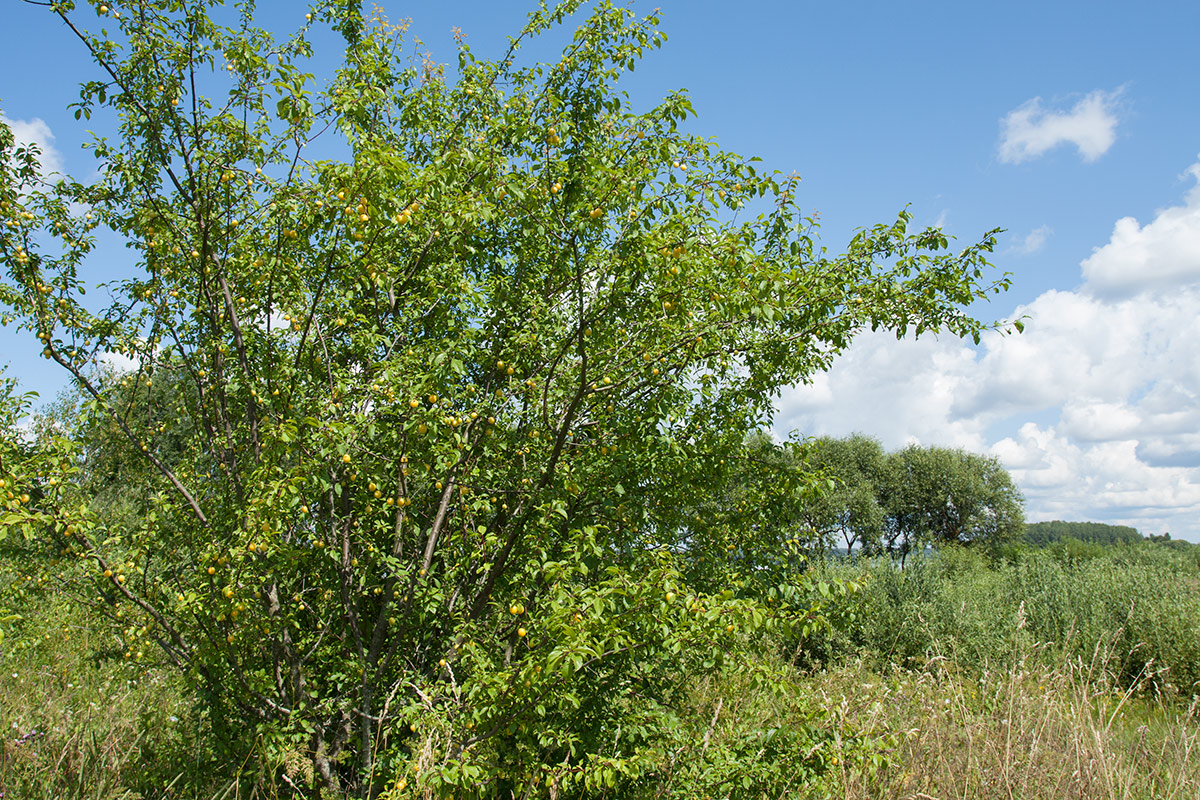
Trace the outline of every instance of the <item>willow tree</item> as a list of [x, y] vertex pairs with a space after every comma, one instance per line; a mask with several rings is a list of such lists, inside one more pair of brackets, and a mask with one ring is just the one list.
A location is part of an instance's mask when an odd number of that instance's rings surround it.
[[[663, 39], [657, 18], [594, 2], [555, 63], [522, 63], [520, 47], [580, 11], [581, 0], [540, 8], [498, 61], [478, 60], [460, 38], [454, 71], [428, 58], [379, 13], [365, 19], [350, 0], [317, 3], [288, 39], [255, 27], [252, 2], [233, 12], [206, 0], [127, 0], [48, 6], [94, 61], [75, 114], [110, 126], [90, 145], [99, 169], [87, 182], [41, 174], [36, 155], [0, 127], [0, 295], [9, 321], [37, 336], [88, 399], [82, 424], [107, 427], [138, 471], [139, 513], [113, 520], [66, 480], [79, 458], [7, 479], [39, 484], [39, 503], [8, 502], [46, 552], [74, 554], [134, 660], [160, 652], [187, 675], [231, 748], [256, 746], [291, 784], [329, 790], [580, 796], [611, 785], [627, 796], [669, 785], [680, 755], [666, 746], [688, 678], [720, 667], [740, 634], [778, 613], [733, 590], [704, 596], [682, 579], [690, 528], [708, 524], [675, 512], [697, 506], [754, 429], [769, 423], [777, 390], [818, 373], [864, 327], [976, 337], [986, 327], [963, 308], [1008, 282], [985, 274], [992, 235], [955, 254], [940, 230], [907, 231], [908, 217], [860, 232], [836, 258], [813, 243], [814, 223], [799, 210], [796, 178], [757, 171], [752, 162], [680, 128], [692, 107], [680, 91], [647, 110], [634, 110], [617, 81]], [[95, 236], [103, 229], [129, 244], [110, 307], [90, 306]], [[309, 73], [314, 28], [326, 24], [346, 38], [342, 65], [321, 79]], [[98, 367], [114, 353], [133, 366], [117, 376]], [[729, 565], [711, 558], [709, 584]], [[757, 775], [753, 750], [745, 753], [745, 775]]]

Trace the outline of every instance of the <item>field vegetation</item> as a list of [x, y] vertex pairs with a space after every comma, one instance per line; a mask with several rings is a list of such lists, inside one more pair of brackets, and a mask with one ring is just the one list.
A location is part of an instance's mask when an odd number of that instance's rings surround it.
[[[682, 767], [677, 784], [708, 783], [712, 797], [761, 797], [761, 786], [771, 784], [775, 797], [852, 798], [1191, 798], [1200, 790], [1200, 723], [1199, 719], [1200, 573], [1193, 552], [1146, 545], [1107, 547], [1080, 557], [1061, 550], [1030, 550], [1004, 559], [957, 548], [910, 560], [903, 571], [889, 560], [818, 560], [811, 566], [810, 602], [824, 608], [828, 623], [802, 637], [768, 636], [760, 673], [732, 669], [697, 679], [680, 707], [674, 745]], [[233, 764], [224, 758], [202, 704], [190, 698], [176, 672], [156, 654], [135, 667], [106, 641], [106, 626], [47, 586], [30, 585], [6, 560], [0, 710], [5, 745], [0, 760], [0, 788], [7, 798], [67, 797], [190, 798], [295, 796], [287, 775], [303, 780], [306, 762], [293, 758], [273, 777], [251, 761]], [[752, 776], [756, 791], [742, 789], [747, 748], [767, 775]], [[822, 593], [841, 580], [856, 591]]]
[[[996, 230], [958, 247], [938, 228], [910, 231], [911, 212], [859, 230], [839, 255], [821, 243], [794, 175], [772, 172], [691, 130], [692, 105], [682, 90], [635, 109], [620, 80], [665, 40], [657, 17], [601, 0], [540, 3], [497, 60], [480, 59], [460, 35], [451, 69], [376, 6], [368, 15], [355, 0], [318, 1], [282, 33], [259, 28], [252, 3], [231, 7], [209, 0], [44, 3], [66, 40], [92, 60], [74, 108], [98, 164], [82, 178], [46, 173], [39, 152], [0, 124], [0, 321], [35, 339], [73, 389], [38, 416], [13, 380], [0, 381], [0, 793], [12, 798], [668, 798], [1033, 796], [1195, 795], [1196, 566], [1184, 551], [1141, 542], [1119, 551], [1088, 541], [1026, 553], [1020, 543], [1020, 496], [996, 461], [959, 451], [916, 447], [888, 455], [869, 440], [773, 443], [767, 436], [781, 388], [814, 378], [864, 330], [965, 337], [1021, 329], [1021, 322], [977, 320], [972, 309], [1010, 284], [989, 265]], [[523, 48], [539, 36], [562, 49], [556, 60], [533, 62]], [[1044, 747], [1075, 754], [1076, 767], [1057, 771]], [[126, 244], [118, 278], [101, 245]], [[853, 560], [829, 560], [834, 538], [847, 540]], [[333, 37], [339, 64], [313, 57]], [[1144, 766], [1144, 751], [1167, 760], [1159, 772]]]

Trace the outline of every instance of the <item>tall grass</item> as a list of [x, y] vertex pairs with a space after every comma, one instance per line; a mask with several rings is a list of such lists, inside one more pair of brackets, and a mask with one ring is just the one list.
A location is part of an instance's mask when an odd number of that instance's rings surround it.
[[1113, 548], [1101, 557], [1062, 560], [1047, 552], [1029, 552], [1012, 561], [994, 563], [980, 553], [953, 548], [900, 569], [887, 560], [865, 563], [830, 562], [817, 567], [817, 577], [855, 578], [863, 582], [863, 590], [832, 608], [835, 626], [807, 640], [799, 653], [807, 665], [862, 658], [881, 668], [886, 665], [922, 670], [932, 659], [952, 656], [955, 664], [978, 671], [993, 670], [1028, 655], [1033, 647], [1045, 663], [1088, 662], [1098, 650], [1106, 655], [1100, 669], [1105, 680], [1144, 691], [1187, 698], [1200, 694], [1200, 570], [1188, 557], [1167, 549]]
[[[786, 657], [697, 681], [650, 794], [689, 797], [688, 788], [702, 787], [711, 798], [766, 797], [917, 800], [983, 798], [1046, 800], [1197, 798], [1200, 793], [1200, 569], [1187, 555], [1167, 550], [1129, 550], [1036, 552], [996, 563], [977, 553], [949, 551], [901, 570], [885, 562], [822, 564], [813, 577], [862, 579], [862, 591], [824, 601], [834, 625], [802, 641], [781, 642], [780, 652], [798, 656], [796, 670]], [[195, 711], [173, 669], [111, 655], [85, 613], [50, 591], [30, 594], [16, 610], [24, 619], [1, 621], [0, 656], [0, 798], [75, 798], [267, 800], [292, 794], [219, 759], [210, 724]], [[754, 771], [742, 768], [750, 752], [763, 756]]]
[[9, 613], [0, 649], [0, 797], [10, 800], [21, 798], [167, 798], [192, 796], [215, 785], [216, 770], [207, 741], [208, 726], [192, 709], [173, 670], [153, 664], [153, 654], [136, 664], [105, 656], [105, 643], [93, 629], [87, 614], [51, 594], [41, 594]]
[[847, 770], [837, 796], [850, 800], [882, 798], [984, 800], [988, 798], [1039, 800], [1160, 800], [1200, 798], [1200, 729], [1196, 700], [1181, 708], [1158, 703], [1142, 686], [1123, 687], [1106, 681], [1106, 654], [1098, 651], [1092, 661], [1066, 660], [1053, 667], [1040, 652], [1016, 659], [1003, 670], [965, 671], [951, 659], [932, 658], [921, 671], [897, 671], [883, 677], [860, 662], [813, 675], [811, 689], [823, 696], [838, 725], [859, 736], [893, 737], [885, 768], [870, 772]]

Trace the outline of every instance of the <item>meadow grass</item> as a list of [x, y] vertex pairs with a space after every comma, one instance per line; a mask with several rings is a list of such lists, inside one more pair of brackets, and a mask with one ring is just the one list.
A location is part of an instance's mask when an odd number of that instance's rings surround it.
[[[698, 680], [680, 719], [677, 774], [667, 771], [663, 797], [675, 796], [671, 786], [708, 786], [710, 798], [738, 797], [746, 747], [764, 755], [755, 786], [772, 786], [770, 797], [921, 800], [1107, 798], [1200, 798], [1200, 696], [1190, 678], [1200, 630], [1196, 565], [1170, 555], [1116, 553], [1073, 561], [1038, 555], [998, 563], [974, 554], [952, 554], [899, 571], [881, 562], [817, 566], [818, 576], [864, 578], [864, 589], [827, 607], [834, 625], [804, 642], [780, 641], [758, 675], [733, 670]], [[86, 612], [48, 591], [30, 595], [0, 627], [0, 798], [76, 798], [268, 800], [292, 795], [239, 764], [221, 763], [209, 723], [190, 700], [178, 675], [148, 652], [140, 662], [112, 649]]]
[[[980, 671], [1033, 655], [1051, 668], [1082, 661], [1104, 671], [1104, 680], [1145, 692], [1190, 696], [1200, 693], [1200, 569], [1194, 560], [1167, 549], [1114, 547], [1097, 557], [1063, 559], [1043, 551], [1027, 552], [1012, 560], [991, 560], [986, 553], [952, 548], [901, 569], [889, 560], [824, 562], [813, 566], [815, 580], [853, 579], [863, 586], [859, 592], [825, 605], [833, 624], [798, 643], [799, 663], [809, 667], [863, 659], [881, 669], [899, 667], [921, 671], [930, 660], [950, 658], [959, 666]], [[1098, 648], [1105, 656], [1101, 664], [1093, 661]]]
[[1032, 800], [1142, 800], [1200, 797], [1200, 730], [1195, 699], [1183, 706], [1095, 679], [1106, 672], [1093, 664], [1067, 662], [1051, 668], [1040, 658], [1014, 662], [1002, 671], [965, 672], [950, 659], [933, 659], [926, 669], [880, 675], [864, 664], [845, 665], [813, 676], [810, 690], [821, 694], [837, 725], [859, 736], [893, 737], [885, 767], [871, 772], [845, 771], [837, 796], [847, 798], [902, 798], [906, 800], [1012, 798]]
[[86, 613], [49, 593], [10, 614], [0, 649], [0, 798], [133, 798], [202, 796], [214, 787], [212, 754], [206, 740], [208, 727], [184, 693], [181, 679], [171, 667], [155, 663], [155, 652], [134, 663], [113, 652]]
[[1142, 798], [1200, 798], [1200, 570], [1190, 553], [1148, 548], [1093, 548], [1080, 558], [1075, 551], [1029, 552], [999, 561], [977, 552], [950, 550], [900, 569], [888, 562], [829, 562], [816, 567], [820, 578], [848, 577], [862, 581], [863, 589], [830, 611], [834, 624], [796, 651], [809, 670], [807, 690], [820, 694], [838, 726], [859, 737], [891, 738], [886, 768], [867, 773], [845, 770], [838, 798], [964, 798]]

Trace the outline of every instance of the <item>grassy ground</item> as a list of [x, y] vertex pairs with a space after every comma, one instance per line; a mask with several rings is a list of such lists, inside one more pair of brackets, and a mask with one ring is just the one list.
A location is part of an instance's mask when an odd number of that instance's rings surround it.
[[1054, 670], [1030, 661], [1000, 672], [962, 673], [951, 660], [938, 660], [923, 671], [900, 671], [884, 677], [860, 666], [843, 666], [816, 676], [811, 686], [835, 712], [837, 724], [857, 733], [894, 737], [887, 767], [870, 775], [846, 773], [838, 796], [847, 798], [948, 799], [1020, 798], [1058, 800], [1111, 798], [1157, 800], [1200, 797], [1200, 727], [1195, 700], [1189, 706], [1095, 683], [1096, 673], [1088, 666], [1065, 664]]
[[979, 672], [1018, 659], [1034, 658], [1050, 669], [1079, 661], [1092, 666], [1098, 649], [1104, 661], [1093, 665], [1111, 683], [1169, 695], [1200, 695], [1200, 565], [1192, 558], [1165, 548], [1113, 548], [1087, 558], [1062, 558], [1042, 550], [1025, 553], [1015, 560], [995, 560], [972, 550], [950, 549], [934, 558], [911, 562], [903, 571], [887, 561], [821, 564], [813, 572], [818, 580], [852, 579], [862, 583], [862, 591], [827, 605], [835, 624], [804, 641], [800, 659], [805, 665], [836, 664], [863, 658], [881, 669], [897, 666], [921, 671], [931, 659], [949, 658], [959, 666]]
[[[790, 796], [907, 800], [1009, 798], [1056, 800], [1109, 798], [1159, 800], [1200, 797], [1200, 724], [1195, 703], [1166, 702], [1095, 682], [1096, 672], [1078, 664], [1049, 669], [1031, 661], [999, 672], [969, 673], [941, 658], [922, 671], [898, 670], [884, 676], [864, 664], [847, 664], [805, 677], [794, 699], [822, 712], [832, 736], [808, 737], [819, 750], [806, 754], [833, 765], [833, 778], [815, 786], [793, 785]], [[239, 783], [207, 760], [211, 757], [170, 674], [160, 671], [136, 680], [123, 666], [75, 663], [40, 664], [32, 650], [24, 663], [6, 662], [0, 693], [5, 744], [0, 760], [0, 790], [6, 800], [33, 798], [227, 798], [255, 796], [252, 780]], [[750, 726], [759, 731], [779, 722], [768, 705], [745, 697], [734, 683], [703, 688], [704, 712], [713, 711], [712, 748], [728, 746]]]
[[[824, 655], [773, 695], [760, 694], [749, 676], [735, 674], [697, 684], [685, 745], [702, 754], [704, 784], [724, 785], [720, 751], [775, 741], [796, 779], [780, 797], [910, 800], [996, 798], [1031, 800], [1200, 798], [1200, 709], [1195, 691], [1166, 676], [1187, 672], [1185, 659], [1173, 665], [1123, 651], [1147, 646], [1129, 622], [1156, 619], [1128, 611], [1119, 586], [1143, 590], [1150, 578], [1146, 564], [1038, 567], [1039, 586], [1082, 592], [1090, 579], [1112, 578], [1096, 592], [1125, 624], [1100, 636], [1089, 651], [1080, 641], [1041, 641], [1030, 629], [1050, 630], [1044, 599], [1022, 603], [1013, 587], [1033, 576], [1027, 568], [982, 572], [982, 565], [957, 563], [939, 573], [876, 574], [875, 596], [857, 600], [879, 630], [871, 633], [867, 619], [822, 644]], [[206, 719], [196, 713], [171, 669], [106, 653], [105, 642], [83, 612], [48, 594], [24, 606], [25, 620], [0, 620], [0, 798], [7, 800], [42, 798], [271, 798], [275, 794], [216, 758]], [[1192, 606], [1178, 606], [1180, 596], [1192, 597], [1195, 586], [1169, 594], [1171, 640], [1154, 644], [1161, 659], [1185, 657], [1194, 647], [1178, 637], [1199, 636]], [[884, 620], [882, 606], [893, 589], [905, 593], [905, 604]], [[761, 735], [775, 727], [784, 731], [777, 739]], [[1092, 626], [1107, 619], [1092, 609]], [[1128, 665], [1143, 664], [1132, 677]]]
[[211, 755], [205, 740], [206, 727], [184, 695], [178, 678], [170, 669], [152, 664], [149, 657], [136, 664], [105, 654], [105, 642], [87, 622], [87, 616], [60, 600], [21, 621], [10, 619], [0, 650], [0, 796], [7, 800], [26, 798], [132, 798], [202, 796], [213, 788]]

